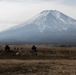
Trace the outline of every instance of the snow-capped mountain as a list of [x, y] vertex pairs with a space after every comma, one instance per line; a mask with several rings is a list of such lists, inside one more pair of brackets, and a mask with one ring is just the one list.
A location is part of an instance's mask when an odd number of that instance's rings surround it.
[[72, 17], [69, 17], [66, 15], [58, 11], [54, 10], [45, 10], [43, 11], [31, 19], [29, 21], [17, 26], [11, 28], [5, 31], [0, 33], [0, 42], [11, 42], [15, 43], [16, 42], [31, 43], [39, 43], [37, 44], [41, 43], [44, 44], [51, 43], [66, 44], [71, 44], [76, 43], [76, 33], [75, 35], [76, 31], [76, 20], [71, 18]]

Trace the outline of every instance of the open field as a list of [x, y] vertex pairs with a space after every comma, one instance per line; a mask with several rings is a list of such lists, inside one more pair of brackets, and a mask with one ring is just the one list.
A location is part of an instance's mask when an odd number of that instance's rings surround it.
[[[76, 59], [76, 47], [61, 47], [57, 46], [45, 45], [36, 45], [37, 49], [37, 55], [35, 58], [34, 56], [32, 57], [31, 51], [32, 51], [31, 47], [33, 46], [31, 45], [10, 45], [10, 49], [14, 51], [20, 51], [18, 52], [22, 55], [18, 56], [13, 56], [9, 57], [9, 56], [4, 54], [3, 56], [0, 55], [0, 60], [1, 59], [6, 58], [7, 60], [8, 56], [11, 60], [11, 58], [20, 59]], [[2, 50], [3, 52], [4, 50], [5, 45], [1, 46], [0, 47], [0, 53], [1, 55]]]
[[0, 75], [76, 75], [76, 60], [11, 60], [7, 59], [9, 60], [0, 60]]
[[[0, 75], [76, 75], [76, 59], [75, 61], [76, 57], [76, 47], [57, 47], [46, 45], [48, 46], [40, 45], [36, 45], [37, 49], [37, 56], [35, 55], [31, 55], [31, 53], [30, 53], [32, 45], [12, 45], [10, 46], [11, 50], [16, 51], [18, 51], [22, 54], [17, 56], [15, 55], [0, 55]], [[0, 46], [0, 54], [3, 50], [4, 52], [4, 47], [6, 46]]]

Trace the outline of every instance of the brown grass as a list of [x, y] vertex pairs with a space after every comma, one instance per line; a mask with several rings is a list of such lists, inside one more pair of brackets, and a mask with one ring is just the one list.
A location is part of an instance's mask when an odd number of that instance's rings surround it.
[[[37, 49], [38, 58], [42, 57], [42, 59], [44, 58], [48, 59], [46, 58], [63, 58], [76, 59], [76, 47], [60, 47], [49, 45], [36, 45]], [[23, 56], [22, 57], [22, 58], [27, 57], [29, 57], [24, 59], [32, 58], [30, 57], [31, 53], [31, 51], [30, 53], [32, 45], [10, 45], [11, 50], [17, 51], [18, 49], [20, 51], [21, 55]], [[4, 50], [5, 45], [1, 45], [3, 46], [0, 46], [0, 51], [3, 50]], [[17, 58], [20, 58], [21, 57], [20, 55], [20, 57]], [[2, 57], [3, 57], [3, 56], [2, 55]], [[33, 56], [33, 58], [34, 58], [34, 57]]]
[[0, 60], [0, 75], [75, 75], [76, 73], [76, 60]]
[[[76, 47], [56, 47], [49, 45], [36, 45], [38, 52], [38, 56], [31, 56], [30, 53], [32, 45], [11, 45], [10, 48], [11, 46], [11, 50], [15, 50], [15, 48], [19, 48], [17, 49], [21, 52], [21, 56], [0, 56], [0, 75], [76, 75], [76, 59], [75, 61], [76, 57]], [[4, 50], [5, 45], [1, 45], [3, 46], [0, 46], [0, 51]], [[70, 60], [71, 59], [73, 60]]]

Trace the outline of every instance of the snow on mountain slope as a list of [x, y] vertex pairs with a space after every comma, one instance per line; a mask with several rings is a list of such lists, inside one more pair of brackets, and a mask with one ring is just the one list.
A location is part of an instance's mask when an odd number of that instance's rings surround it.
[[[76, 20], [73, 19], [65, 15], [60, 12], [55, 10], [56, 11], [52, 10], [50, 11], [48, 10], [41, 12], [41, 14], [36, 18], [35, 19], [33, 23], [39, 26], [41, 32], [42, 31], [45, 29], [47, 28], [45, 27], [52, 28], [53, 31], [55, 29], [60, 30], [66, 30], [70, 27], [75, 25], [76, 24]], [[72, 24], [72, 25], [71, 26], [71, 24]]]
[[75, 36], [76, 30], [76, 20], [75, 20], [60, 12], [56, 10], [45, 10], [43, 11], [28, 21], [20, 25], [16, 26], [4, 31], [5, 32], [0, 33], [0, 41], [3, 42], [15, 42], [13, 41], [18, 42], [37, 43], [67, 43], [65, 42], [70, 43], [72, 43], [74, 41], [75, 43], [76, 34]]
[[[8, 29], [8, 30], [15, 30], [26, 26], [26, 25], [35, 24], [39, 27], [40, 30], [43, 31], [43, 29], [45, 29], [45, 27], [48, 27], [48, 28], [54, 28], [55, 29], [55, 28], [58, 28], [58, 29], [60, 28], [65, 30], [68, 29], [68, 27], [76, 25], [76, 20], [73, 19], [65, 15], [62, 13], [60, 12], [55, 10], [45, 10], [40, 13], [28, 21], [24, 23], [17, 26], [11, 28], [11, 29]], [[57, 24], [57, 27], [56, 27]], [[71, 25], [72, 24], [72, 25]], [[55, 25], [55, 26], [54, 25]], [[53, 27], [54, 26], [54, 27]]]

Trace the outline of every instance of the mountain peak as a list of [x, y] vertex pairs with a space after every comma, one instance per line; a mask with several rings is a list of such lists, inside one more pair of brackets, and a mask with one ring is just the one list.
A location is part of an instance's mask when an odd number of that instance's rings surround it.
[[44, 18], [54, 19], [52, 18], [60, 19], [61, 20], [65, 18], [65, 20], [67, 16], [68, 18], [68, 16], [64, 14], [59, 11], [55, 10], [45, 10], [43, 11], [34, 17], [35, 20], [38, 19], [46, 17]]
[[54, 12], [52, 13], [56, 12], [60, 12], [56, 10], [45, 10], [40, 13], [48, 12], [51, 13]]
[[42, 14], [49, 14], [56, 15], [62, 13], [56, 10], [45, 10], [40, 13]]
[[49, 18], [55, 17], [56, 18], [60, 18], [60, 17], [62, 13], [56, 10], [45, 10], [35, 16], [33, 17], [32, 21], [34, 21], [35, 19], [35, 21], [41, 18], [41, 19], [45, 17], [46, 18], [51, 17]]

